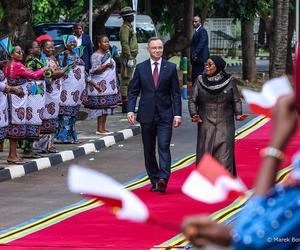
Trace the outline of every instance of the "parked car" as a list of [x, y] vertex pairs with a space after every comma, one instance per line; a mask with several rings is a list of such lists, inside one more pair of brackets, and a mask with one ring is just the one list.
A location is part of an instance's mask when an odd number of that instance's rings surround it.
[[67, 34], [71, 34], [73, 30], [73, 27], [75, 23], [69, 22], [60, 22], [56, 23], [42, 23], [34, 25], [33, 27], [36, 37], [41, 36], [39, 35], [47, 34], [51, 36], [55, 44], [55, 47], [58, 47], [63, 44], [62, 36]]
[[[157, 32], [154, 24], [150, 16], [144, 15], [136, 15], [136, 29], [137, 37], [139, 48], [139, 52], [137, 56], [137, 62], [140, 62], [148, 58], [147, 43], [147, 42], [150, 37], [157, 36]], [[112, 14], [108, 19], [106, 23], [105, 24], [105, 32], [106, 34], [109, 38], [111, 44], [117, 46], [120, 51], [121, 47], [119, 39], [119, 32], [120, 28], [123, 23], [123, 19], [117, 14]]]
[[[156, 29], [150, 16], [144, 15], [136, 15], [136, 28], [138, 43], [147, 43], [148, 39], [153, 36], [157, 35]], [[108, 19], [106, 23], [105, 24], [105, 32], [108, 36], [111, 42], [112, 41], [119, 41], [119, 31], [121, 26], [123, 22], [123, 20], [120, 16], [116, 14], [112, 14]]]

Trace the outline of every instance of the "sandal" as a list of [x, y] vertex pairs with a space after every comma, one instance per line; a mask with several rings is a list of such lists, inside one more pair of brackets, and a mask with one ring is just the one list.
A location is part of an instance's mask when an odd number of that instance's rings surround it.
[[17, 165], [24, 165], [24, 164], [28, 162], [26, 161], [21, 160], [23, 159], [12, 160], [8, 160], [7, 158], [7, 162], [8, 164]]
[[58, 153], [58, 152], [55, 147], [51, 147], [49, 148], [47, 153]]
[[36, 153], [31, 153], [31, 155], [22, 155], [23, 158], [28, 159], [37, 159], [41, 158], [41, 155]]

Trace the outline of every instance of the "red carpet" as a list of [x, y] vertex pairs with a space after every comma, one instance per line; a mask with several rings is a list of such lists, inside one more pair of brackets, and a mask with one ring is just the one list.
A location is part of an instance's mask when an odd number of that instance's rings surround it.
[[[149, 192], [149, 185], [138, 189], [134, 191], [147, 205], [155, 218], [159, 219], [164, 226], [145, 224], [139, 224], [118, 220], [110, 213], [110, 209], [105, 206], [101, 206], [76, 215], [54, 225], [41, 230], [24, 237], [1, 246], [5, 249], [12, 249], [16, 250], [25, 249], [40, 249], [44, 247], [47, 249], [66, 249], [66, 248], [79, 249], [149, 249], [164, 242], [180, 233], [179, 226], [177, 230], [172, 225], [180, 225], [184, 215], [202, 213], [210, 214], [230, 204], [234, 200], [232, 199], [222, 203], [211, 205], [204, 204], [193, 200], [184, 195], [180, 191], [181, 185], [195, 165], [194, 164], [189, 167], [184, 168], [173, 173], [169, 183], [168, 189], [166, 194], [154, 193]], [[241, 178], [248, 187], [252, 187], [260, 164], [259, 150], [267, 145], [270, 137], [270, 122], [243, 139], [236, 142], [236, 158], [238, 169], [238, 173]], [[285, 166], [290, 162], [291, 155], [299, 148], [300, 142], [300, 133], [293, 140], [287, 151], [287, 161], [282, 165]]]

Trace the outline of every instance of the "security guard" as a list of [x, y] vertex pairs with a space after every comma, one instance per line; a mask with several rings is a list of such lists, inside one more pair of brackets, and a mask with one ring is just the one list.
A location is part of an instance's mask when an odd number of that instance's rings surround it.
[[121, 45], [121, 54], [120, 58], [121, 62], [121, 81], [120, 86], [122, 98], [122, 113], [127, 113], [127, 101], [128, 103], [127, 96], [128, 86], [132, 76], [136, 63], [136, 57], [138, 53], [138, 45], [136, 35], [131, 24], [134, 20], [134, 15], [135, 11], [130, 7], [128, 6], [121, 9], [120, 15], [123, 19], [123, 23], [120, 29], [119, 37]]

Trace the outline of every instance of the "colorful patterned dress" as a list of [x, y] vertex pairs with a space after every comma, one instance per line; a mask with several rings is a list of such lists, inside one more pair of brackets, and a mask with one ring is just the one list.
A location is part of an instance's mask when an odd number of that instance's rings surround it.
[[[28, 92], [26, 111], [26, 124], [27, 128], [26, 135], [26, 139], [33, 140], [38, 140], [40, 134], [43, 116], [45, 103], [45, 80], [30, 80], [27, 84], [27, 94]], [[31, 69], [35, 71], [40, 69], [44, 66], [42, 62], [37, 58], [32, 57], [26, 61], [26, 66]]]
[[[75, 68], [69, 68], [66, 75], [62, 79], [62, 88], [60, 96], [59, 119], [59, 131], [56, 137], [56, 142], [67, 143], [72, 143], [77, 142], [77, 132], [74, 127], [78, 116], [83, 98], [86, 85], [85, 80], [85, 70], [84, 63], [79, 56], [75, 55], [68, 55], [66, 59], [67, 66], [71, 65], [75, 60], [76, 64]], [[60, 61], [63, 62], [64, 55], [60, 55]]]
[[[61, 89], [61, 79], [52, 80], [51, 78], [46, 78], [45, 81], [46, 87], [45, 98], [45, 102], [43, 116], [41, 131], [42, 136], [39, 141], [34, 142], [33, 147], [37, 149], [47, 153], [56, 152], [56, 150], [53, 144], [55, 136], [58, 130], [58, 119], [60, 99]], [[53, 57], [46, 57], [43, 61], [44, 65], [49, 66], [52, 70], [54, 72], [58, 70], [58, 61]]]
[[[92, 117], [96, 117], [104, 115], [108, 115], [113, 114], [113, 111], [116, 106], [121, 103], [121, 96], [119, 90], [116, 74], [116, 66], [115, 62], [111, 57], [109, 52], [102, 54], [95, 52], [91, 58], [92, 67], [90, 71], [91, 79], [94, 82], [100, 87], [101, 91], [100, 92], [92, 86], [87, 86], [87, 99], [85, 102], [85, 107], [91, 109], [90, 116]], [[111, 62], [113, 63], [113, 68], [107, 68], [104, 72], [100, 73], [94, 73], [99, 66], [104, 65]]]
[[13, 86], [21, 86], [25, 94], [24, 97], [21, 98], [15, 95], [8, 94], [9, 108], [9, 118], [8, 137], [12, 139], [23, 139], [26, 135], [27, 131], [26, 120], [26, 112], [28, 93], [27, 86], [28, 80], [38, 79], [43, 76], [43, 70], [33, 71], [26, 67], [20, 62], [14, 62], [14, 63], [6, 65], [3, 69], [4, 74], [7, 79], [8, 85]]
[[4, 93], [3, 92], [5, 88], [7, 82], [5, 78], [4, 74], [0, 69], [0, 143], [3, 142], [7, 135], [8, 119], [8, 108], [7, 95]]
[[[53, 134], [57, 132], [58, 126], [58, 119], [59, 109], [61, 90], [61, 79], [52, 80], [51, 78], [46, 78], [46, 94], [44, 116], [43, 114], [42, 133], [45, 134]], [[45, 60], [44, 64], [45, 64], [51, 68], [54, 72], [58, 70], [58, 61], [54, 58], [56, 57], [46, 57]]]

